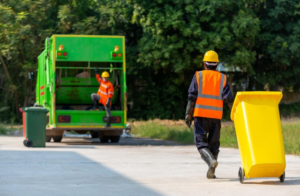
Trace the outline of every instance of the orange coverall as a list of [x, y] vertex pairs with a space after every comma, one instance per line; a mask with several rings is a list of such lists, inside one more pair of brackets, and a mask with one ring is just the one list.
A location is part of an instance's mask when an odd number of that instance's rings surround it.
[[[100, 84], [99, 89], [97, 93], [100, 97], [99, 103], [103, 104], [105, 107], [108, 97], [109, 99], [110, 97], [111, 101], [114, 94], [114, 90], [113, 86], [109, 80], [105, 81], [102, 80], [99, 74], [96, 74], [96, 78], [99, 83]], [[110, 101], [110, 105], [111, 107], [111, 103]]]

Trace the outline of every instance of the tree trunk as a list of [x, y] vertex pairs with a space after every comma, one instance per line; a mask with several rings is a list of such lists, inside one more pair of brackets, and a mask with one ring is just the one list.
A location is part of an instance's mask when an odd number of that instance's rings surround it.
[[9, 81], [10, 84], [13, 85], [11, 78], [6, 65], [2, 57], [2, 54], [0, 50], [0, 59], [2, 63], [4, 69], [7, 77]]
[[233, 95], [234, 95], [232, 83], [232, 79], [233, 75], [232, 73], [229, 73], [229, 78], [228, 82], [229, 82], [230, 89]]
[[[1, 51], [0, 52], [0, 59], [2, 63], [4, 69], [7, 77], [11, 86], [15, 86], [14, 85], [12, 81], [8, 70], [6, 64], [3, 59]], [[18, 93], [17, 89], [15, 89], [13, 90], [14, 94], [15, 107], [15, 111], [17, 115], [18, 113]]]

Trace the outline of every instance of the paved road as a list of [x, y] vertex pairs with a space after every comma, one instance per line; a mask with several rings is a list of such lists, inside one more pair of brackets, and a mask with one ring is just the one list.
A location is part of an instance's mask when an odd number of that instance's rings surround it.
[[220, 196], [228, 195], [232, 196], [251, 195], [290, 195], [300, 196], [300, 158], [295, 156], [287, 156], [286, 181], [281, 184], [278, 179], [272, 178], [247, 180], [245, 184], [240, 184], [237, 177], [238, 169], [240, 165], [240, 159], [238, 149], [221, 149], [217, 174], [217, 179], [211, 180], [205, 178], [207, 167], [198, 155], [194, 146], [182, 146], [169, 142], [145, 139], [122, 139], [119, 145], [101, 145], [97, 139], [78, 138], [68, 139], [63, 138], [63, 143], [47, 143], [47, 148], [24, 148], [22, 142], [22, 137], [14, 137], [0, 136], [0, 196], [80, 196], [105, 195], [156, 196], [169, 195], [174, 196], [193, 195], [215, 195]]

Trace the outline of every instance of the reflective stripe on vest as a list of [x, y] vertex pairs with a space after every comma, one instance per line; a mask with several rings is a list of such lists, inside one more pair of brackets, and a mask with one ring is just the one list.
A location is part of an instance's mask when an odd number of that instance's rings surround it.
[[101, 83], [101, 87], [102, 86], [107, 89], [108, 87], [108, 86]]
[[195, 108], [207, 109], [212, 110], [223, 111], [223, 108], [219, 107], [210, 106], [204, 105], [195, 105]]
[[[215, 77], [219, 80], [215, 82], [220, 82], [219, 85], [219, 89], [215, 89], [215, 94], [217, 94], [218, 95], [204, 94], [203, 91], [203, 84], [205, 85], [209, 85], [207, 82], [209, 81], [203, 81], [203, 74], [206, 74], [201, 71], [197, 72], [198, 95], [195, 107], [194, 113], [194, 117], [200, 117], [213, 118], [220, 119], [222, 118], [223, 108], [223, 101], [222, 96], [223, 90], [226, 80], [226, 76], [218, 72], [214, 73], [215, 74], [220, 74], [221, 78], [218, 76]], [[205, 86], [205, 88], [209, 88], [209, 86]], [[211, 77], [211, 73], [206, 73], [210, 74]]]
[[102, 91], [99, 89], [98, 91], [103, 94], [106, 95], [107, 95], [109, 94]]

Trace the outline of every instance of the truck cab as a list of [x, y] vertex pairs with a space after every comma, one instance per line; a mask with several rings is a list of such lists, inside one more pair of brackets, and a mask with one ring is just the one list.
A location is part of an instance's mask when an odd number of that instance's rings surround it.
[[[52, 37], [45, 40], [45, 50], [38, 56], [38, 69], [36, 89], [36, 105], [48, 109], [46, 133], [48, 142], [52, 137], [55, 142], [61, 142], [64, 131], [74, 131], [78, 133], [83, 133], [90, 132], [93, 137], [98, 136], [101, 142], [118, 142], [123, 130], [131, 131], [127, 124], [126, 81], [125, 36], [99, 36], [77, 35], [53, 35]], [[107, 121], [106, 113], [104, 107], [100, 104], [99, 110], [91, 110], [93, 103], [91, 97], [91, 93], [97, 93], [100, 85], [96, 79], [94, 71], [97, 67], [100, 74], [104, 71], [109, 72], [110, 76], [109, 80], [113, 84], [115, 92], [112, 99], [111, 114], [111, 127], [103, 128]]]

